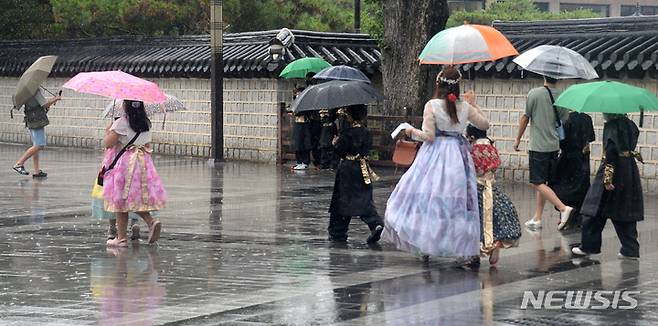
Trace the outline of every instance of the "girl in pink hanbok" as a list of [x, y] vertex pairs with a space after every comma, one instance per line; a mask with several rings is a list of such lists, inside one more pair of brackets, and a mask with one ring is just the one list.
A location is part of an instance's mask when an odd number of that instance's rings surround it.
[[152, 160], [150, 122], [145, 111], [143, 102], [138, 101], [124, 100], [124, 108], [126, 116], [116, 120], [105, 133], [104, 144], [105, 148], [115, 148], [119, 156], [114, 167], [103, 174], [103, 191], [105, 210], [116, 213], [117, 225], [117, 237], [107, 241], [107, 246], [116, 247], [128, 247], [127, 241], [126, 230], [129, 212], [135, 212], [145, 221], [149, 228], [148, 243], [155, 243], [160, 237], [161, 223], [152, 217], [150, 212], [160, 210], [165, 206], [167, 195]]

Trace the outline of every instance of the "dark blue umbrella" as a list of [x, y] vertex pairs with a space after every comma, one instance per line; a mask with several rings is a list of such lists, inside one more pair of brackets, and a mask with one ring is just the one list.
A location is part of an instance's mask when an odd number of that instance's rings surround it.
[[332, 80], [306, 88], [295, 100], [292, 105], [292, 111], [297, 112], [310, 111], [343, 107], [359, 104], [368, 104], [373, 102], [380, 101], [384, 99], [375, 88], [369, 84], [359, 81], [350, 81]]
[[325, 68], [313, 76], [314, 79], [333, 80], [360, 81], [364, 82], [369, 83], [371, 82], [366, 75], [359, 70], [348, 66], [342, 65]]

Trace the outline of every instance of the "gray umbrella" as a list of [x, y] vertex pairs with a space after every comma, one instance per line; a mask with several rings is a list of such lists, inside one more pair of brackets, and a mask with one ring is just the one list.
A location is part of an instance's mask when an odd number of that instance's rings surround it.
[[512, 61], [526, 70], [534, 72], [544, 76], [551, 77], [557, 79], [571, 79], [575, 78], [590, 79], [594, 79], [599, 77], [595, 70], [591, 65], [588, 60], [575, 51], [565, 47], [549, 45], [544, 45], [530, 49], [523, 53]]
[[36, 94], [40, 86], [48, 77], [57, 58], [57, 56], [44, 56], [39, 58], [23, 73], [18, 82], [15, 92], [12, 97], [14, 108], [19, 109], [32, 97]]
[[342, 65], [334, 66], [328, 67], [319, 72], [313, 76], [314, 79], [331, 80], [346, 80], [361, 81], [369, 83], [371, 82], [365, 74], [359, 70], [348, 66]]
[[375, 88], [369, 84], [359, 81], [347, 81], [333, 80], [327, 82], [315, 85], [308, 88], [301, 93], [292, 104], [292, 108], [293, 112], [298, 112], [337, 108], [342, 107], [359, 104], [368, 104], [373, 102], [380, 101], [384, 99]]

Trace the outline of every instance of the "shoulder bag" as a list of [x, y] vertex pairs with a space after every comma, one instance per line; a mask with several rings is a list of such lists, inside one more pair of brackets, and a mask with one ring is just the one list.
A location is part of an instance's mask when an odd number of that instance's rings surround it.
[[565, 138], [565, 133], [563, 125], [561, 121], [557, 110], [554, 104], [554, 98], [552, 93], [549, 87], [548, 86], [544, 86], [548, 92], [552, 103], [555, 116], [555, 125], [556, 131], [558, 135], [559, 140], [564, 140]]
[[116, 164], [121, 156], [122, 156], [129, 146], [133, 144], [139, 136], [141, 132], [138, 132], [120, 151], [115, 157], [114, 159], [108, 167], [103, 166], [100, 171], [97, 178], [97, 183], [99, 186], [103, 186], [103, 182], [104, 176], [109, 170], [113, 169]]

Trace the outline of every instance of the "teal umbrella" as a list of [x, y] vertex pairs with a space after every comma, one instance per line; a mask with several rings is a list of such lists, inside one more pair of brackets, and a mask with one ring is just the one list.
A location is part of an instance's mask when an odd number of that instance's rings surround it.
[[645, 89], [614, 81], [600, 81], [573, 85], [561, 94], [554, 105], [579, 112], [596, 112], [616, 114], [624, 114], [634, 112], [641, 112], [640, 126], [642, 126], [644, 111], [651, 111], [658, 110], [658, 98], [653, 94]]
[[287, 65], [280, 74], [279, 77], [288, 79], [293, 78], [305, 78], [307, 74], [311, 73], [315, 73], [319, 72], [324, 69], [331, 66], [330, 64], [321, 58], [313, 57], [305, 57], [294, 61]]

